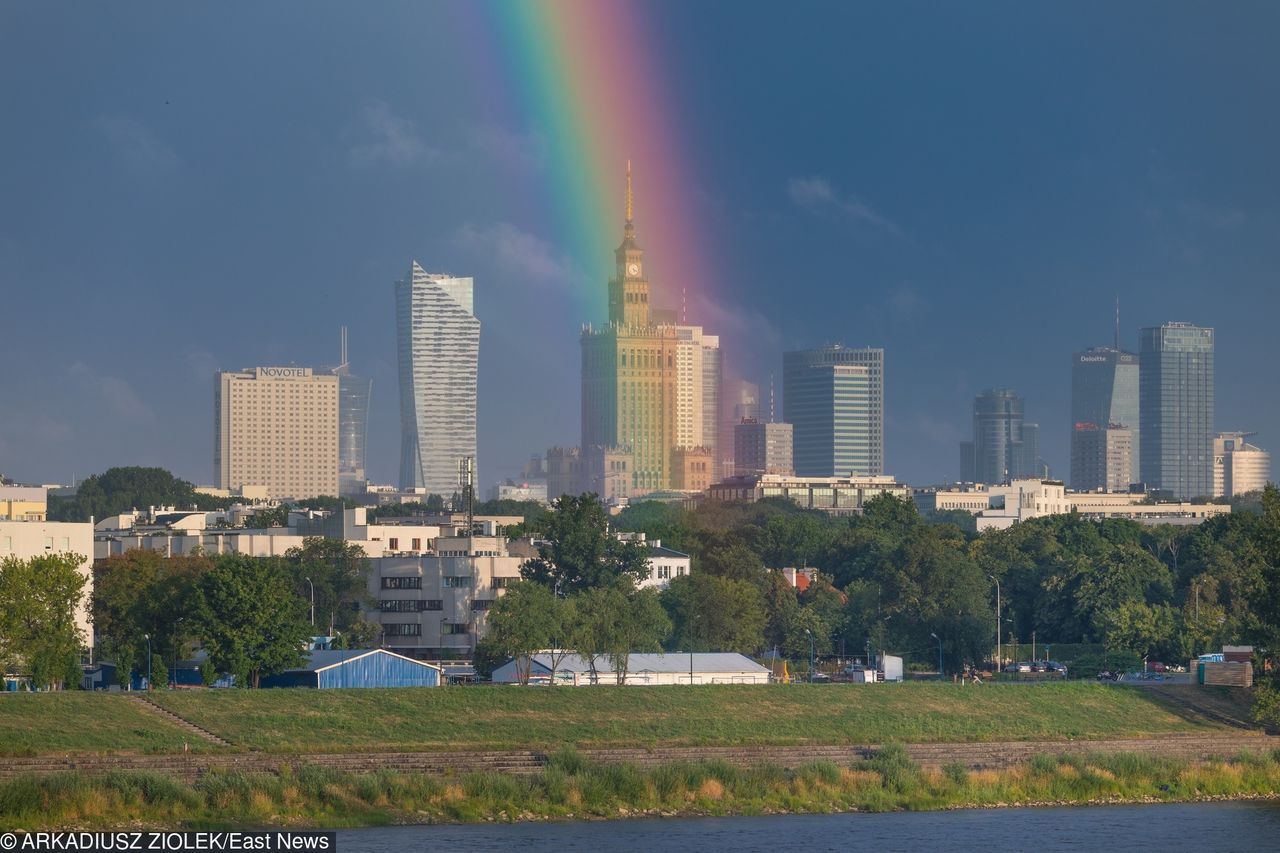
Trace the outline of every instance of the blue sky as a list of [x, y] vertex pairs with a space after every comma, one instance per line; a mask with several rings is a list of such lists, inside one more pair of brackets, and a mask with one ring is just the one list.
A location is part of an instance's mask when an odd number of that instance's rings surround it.
[[[1041, 425], [1044, 456], [1066, 474], [1070, 352], [1111, 341], [1113, 299], [1121, 298], [1124, 345], [1134, 347], [1137, 327], [1178, 319], [1217, 328], [1218, 428], [1258, 430], [1258, 445], [1280, 450], [1275, 333], [1280, 261], [1280, 57], [1273, 45], [1280, 8], [1266, 3], [755, 4], [651, 3], [648, 16], [676, 133], [699, 184], [692, 191], [718, 277], [715, 307], [698, 320], [724, 335], [735, 371], [766, 385], [783, 349], [835, 342], [886, 347], [888, 471], [913, 484], [954, 478], [973, 395], [987, 386], [1016, 387]], [[481, 322], [480, 479], [512, 475], [530, 453], [578, 440], [578, 328], [585, 320], [562, 277], [586, 270], [604, 288], [613, 245], [580, 259], [555, 242], [537, 187], [548, 135], [537, 119], [517, 125], [477, 94], [475, 44], [454, 37], [455, 4], [224, 4], [210, 8], [7, 2], [0, 9], [0, 365], [0, 471], [26, 481], [61, 482], [123, 464], [160, 465], [198, 483], [212, 481], [212, 371], [262, 364], [324, 364], [336, 359], [339, 325], [350, 326], [352, 367], [375, 380], [369, 459], [376, 481], [395, 479], [399, 444], [391, 286], [415, 258], [429, 269], [474, 275]], [[662, 271], [658, 247], [649, 246], [651, 271]]]

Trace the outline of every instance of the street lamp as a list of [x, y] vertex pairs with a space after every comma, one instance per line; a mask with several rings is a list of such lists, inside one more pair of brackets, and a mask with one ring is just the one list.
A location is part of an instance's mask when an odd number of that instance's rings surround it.
[[813, 683], [816, 663], [815, 644], [814, 637], [810, 629], [806, 628], [804, 630], [810, 641], [811, 653], [810, 657], [809, 678], [810, 683]]
[[147, 689], [151, 690], [152, 672], [152, 658], [151, 635], [148, 633], [143, 635], [147, 641], [148, 651], [148, 660]]
[[1000, 616], [1001, 618], [1001, 593], [999, 580], [993, 574], [988, 577], [995, 582], [997, 590], [996, 621], [996, 637], [997, 641], [996, 660], [996, 671], [998, 672], [1002, 665]]
[[939, 675], [940, 681], [943, 677], [943, 654], [942, 641], [937, 634], [931, 632], [931, 637], [938, 641], [939, 657]]
[[694, 631], [693, 626], [697, 616], [696, 612], [690, 614], [689, 625], [689, 671], [690, 685], [694, 685]]
[[178, 617], [175, 621], [174, 626], [172, 655], [173, 653], [173, 673], [170, 679], [170, 683], [176, 686], [179, 660], [178, 627], [185, 617]]
[[315, 619], [315, 602], [314, 585], [310, 577], [306, 577], [305, 579], [308, 583], [310, 588], [310, 620], [314, 633]]

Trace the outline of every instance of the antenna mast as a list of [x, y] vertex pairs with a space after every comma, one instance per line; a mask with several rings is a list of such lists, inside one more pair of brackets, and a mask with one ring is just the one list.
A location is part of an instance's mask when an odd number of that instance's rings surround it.
[[1114, 345], [1116, 350], [1120, 351], [1120, 302], [1118, 294], [1115, 301], [1115, 320]]

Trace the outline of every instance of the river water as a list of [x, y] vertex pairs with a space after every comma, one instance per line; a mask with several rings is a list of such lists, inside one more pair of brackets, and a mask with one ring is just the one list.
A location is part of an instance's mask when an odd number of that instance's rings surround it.
[[464, 851], [612, 853], [616, 851], [682, 851], [716, 853], [808, 851], [980, 851], [988, 853], [1015, 851], [1106, 851], [1152, 850], [1162, 853], [1213, 851], [1280, 851], [1280, 802], [1226, 802], [1158, 805], [982, 810], [907, 813], [628, 820], [585, 822], [396, 827], [338, 831], [338, 853], [406, 853], [410, 851]]

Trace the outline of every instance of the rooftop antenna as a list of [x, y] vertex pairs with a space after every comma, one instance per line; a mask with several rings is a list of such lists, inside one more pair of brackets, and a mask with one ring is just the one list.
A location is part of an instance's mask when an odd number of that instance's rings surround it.
[[681, 292], [681, 302], [682, 324], [686, 325], [688, 324], [687, 315], [687, 291], [685, 287], [682, 287]]
[[1120, 346], [1120, 302], [1118, 294], [1115, 300], [1115, 326], [1114, 339], [1115, 343], [1114, 348], [1119, 352]]
[[340, 328], [340, 366], [344, 368], [348, 365], [348, 329], [345, 325]]
[[774, 387], [774, 374], [770, 373], [770, 423], [775, 422]]

